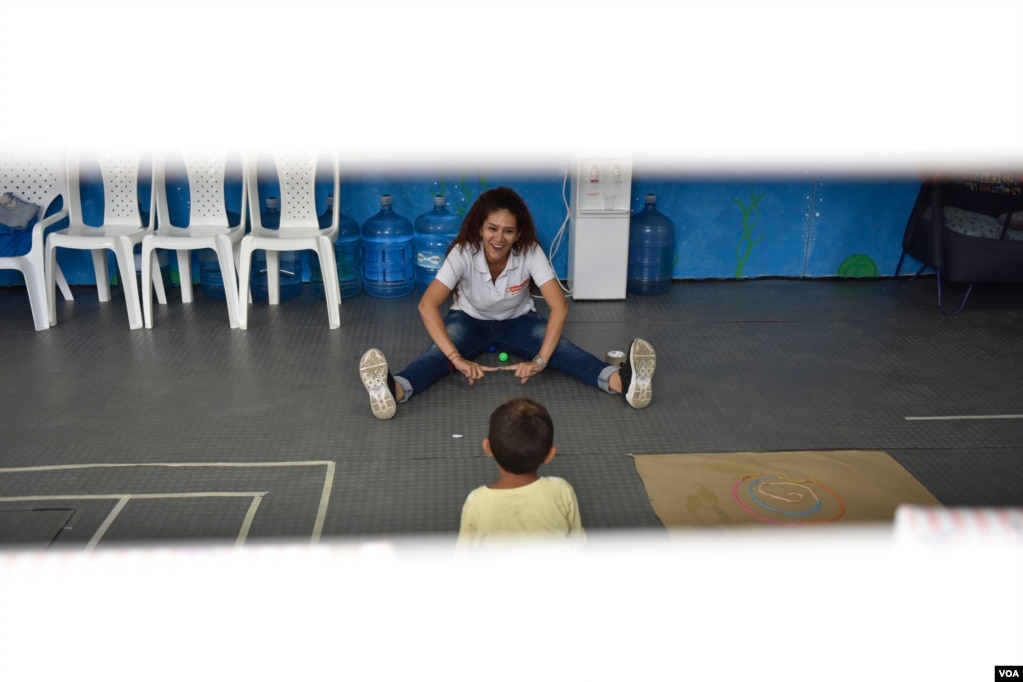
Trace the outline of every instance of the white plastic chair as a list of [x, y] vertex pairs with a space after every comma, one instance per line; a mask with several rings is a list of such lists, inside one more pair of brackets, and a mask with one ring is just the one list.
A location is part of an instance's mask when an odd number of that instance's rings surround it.
[[[50, 320], [45, 271], [44, 230], [68, 216], [64, 161], [58, 154], [26, 153], [13, 156], [4, 155], [0, 160], [0, 193], [10, 193], [23, 201], [40, 206], [38, 220], [32, 229], [30, 251], [24, 255], [0, 257], [0, 269], [17, 270], [21, 272], [26, 284], [35, 330], [50, 329]], [[73, 296], [63, 273], [57, 264], [54, 274], [65, 300], [73, 300]], [[63, 209], [45, 218], [45, 212], [58, 196], [65, 196]]]
[[273, 153], [273, 159], [281, 193], [279, 229], [268, 229], [263, 226], [260, 212], [257, 179], [257, 157], [252, 155], [248, 173], [251, 232], [242, 238], [239, 269], [239, 329], [246, 330], [250, 295], [250, 279], [253, 251], [263, 249], [266, 253], [269, 305], [278, 305], [280, 298], [279, 252], [284, 251], [311, 250], [316, 252], [322, 270], [330, 330], [340, 328], [340, 291], [334, 245], [339, 229], [339, 166], [336, 154], [329, 153], [333, 176], [333, 206], [330, 227], [320, 228], [316, 210], [315, 185], [317, 167], [321, 154], [315, 151], [291, 153]]
[[[57, 247], [91, 251], [99, 299], [102, 303], [110, 301], [110, 284], [105, 250], [112, 250], [116, 257], [131, 329], [142, 329], [143, 321], [136, 276], [134, 249], [154, 228], [154, 193], [150, 197], [148, 225], [144, 223], [139, 204], [140, 168], [143, 156], [139, 153], [106, 152], [97, 155], [102, 178], [104, 201], [104, 218], [101, 226], [95, 227], [84, 224], [82, 212], [81, 181], [82, 156], [76, 152], [68, 152], [67, 172], [70, 218], [70, 225], [66, 228], [50, 233], [46, 239], [48, 293], [50, 324], [56, 326], [54, 279], [50, 273], [55, 272]], [[167, 302], [161, 271], [153, 272], [153, 280], [160, 303]]]
[[238, 285], [236, 275], [240, 254], [240, 242], [245, 232], [246, 197], [248, 189], [246, 163], [242, 163], [242, 191], [240, 209], [241, 219], [235, 227], [230, 226], [225, 197], [225, 180], [229, 158], [226, 153], [182, 151], [181, 155], [187, 176], [190, 197], [188, 226], [176, 226], [171, 223], [167, 187], [167, 156], [158, 160], [155, 166], [153, 189], [156, 195], [157, 219], [156, 231], [145, 236], [142, 241], [142, 298], [145, 328], [152, 328], [153, 320], [152, 301], [153, 262], [156, 257], [155, 248], [176, 250], [180, 277], [182, 303], [193, 302], [191, 268], [191, 251], [199, 249], [213, 249], [216, 253], [224, 284], [230, 327], [238, 328]]

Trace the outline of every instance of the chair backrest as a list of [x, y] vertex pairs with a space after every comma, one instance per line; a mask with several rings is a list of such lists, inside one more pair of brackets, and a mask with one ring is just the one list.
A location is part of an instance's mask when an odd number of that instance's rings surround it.
[[[140, 226], [144, 224], [139, 206], [141, 181], [140, 174], [143, 156], [140, 152], [128, 151], [104, 151], [96, 154], [95, 159], [99, 167], [102, 183], [104, 202], [104, 225]], [[83, 155], [76, 151], [68, 152], [67, 176], [70, 200], [69, 207], [72, 221], [82, 223], [82, 175], [81, 171]], [[149, 211], [151, 226], [155, 199], [155, 193], [151, 193]]]
[[[339, 224], [339, 190], [340, 182], [338, 160], [335, 153], [318, 150], [276, 151], [272, 153], [273, 163], [281, 194], [279, 224], [278, 228], [282, 233], [292, 230], [306, 235], [311, 229], [336, 232]], [[330, 226], [321, 228], [316, 208], [316, 193], [317, 175], [321, 159], [326, 158], [330, 161], [334, 201]], [[255, 227], [262, 227], [258, 203], [258, 173], [257, 156], [253, 156], [252, 165], [249, 170], [249, 183], [250, 219]]]
[[46, 210], [57, 197], [66, 195], [66, 188], [64, 162], [60, 154], [47, 152], [33, 153], [24, 152], [12, 155], [4, 154], [0, 160], [0, 193], [10, 192], [22, 200], [40, 207], [39, 217], [43, 218]]
[[316, 213], [315, 190], [316, 173], [319, 156], [315, 151], [275, 153], [274, 160], [280, 185], [281, 200], [280, 205], [280, 229], [285, 230], [292, 227], [319, 227], [318, 217]]
[[[189, 227], [227, 227], [230, 223], [227, 208], [225, 189], [228, 161], [228, 154], [220, 152], [200, 151], [182, 151], [181, 155], [188, 183], [189, 199]], [[167, 159], [165, 155], [156, 165], [154, 176], [154, 189], [156, 193], [158, 210], [162, 220], [161, 225], [170, 225], [166, 175], [167, 167]], [[245, 165], [243, 164], [243, 175], [241, 187], [241, 211], [245, 211], [247, 187]]]

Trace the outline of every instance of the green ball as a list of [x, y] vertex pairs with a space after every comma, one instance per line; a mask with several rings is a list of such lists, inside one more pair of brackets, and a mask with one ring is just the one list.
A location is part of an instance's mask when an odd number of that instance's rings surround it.
[[507, 353], [506, 352], [503, 352], [499, 353], [498, 358], [500, 362], [507, 362], [509, 357]]

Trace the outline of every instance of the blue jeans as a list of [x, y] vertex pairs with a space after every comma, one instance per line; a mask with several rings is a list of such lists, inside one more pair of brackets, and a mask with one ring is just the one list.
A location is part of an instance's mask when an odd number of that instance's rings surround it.
[[[502, 321], [478, 320], [459, 310], [449, 310], [444, 321], [449, 336], [463, 357], [473, 360], [488, 350], [491, 344], [528, 362], [540, 351], [548, 322], [536, 312], [530, 312], [520, 317]], [[610, 393], [607, 380], [619, 367], [609, 365], [562, 337], [547, 364], [548, 368], [558, 369], [582, 382]], [[405, 391], [402, 402], [408, 400], [414, 392], [421, 392], [441, 378], [455, 372], [450, 362], [434, 343], [427, 350], [393, 378]]]

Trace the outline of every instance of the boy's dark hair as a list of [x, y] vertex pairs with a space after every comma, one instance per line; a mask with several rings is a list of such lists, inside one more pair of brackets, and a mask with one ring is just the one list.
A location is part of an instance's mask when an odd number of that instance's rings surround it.
[[544, 406], [527, 397], [515, 397], [505, 401], [494, 410], [490, 416], [488, 437], [493, 457], [502, 469], [510, 473], [519, 474], [535, 473], [543, 463], [553, 445], [553, 436], [554, 430], [552, 418]]

